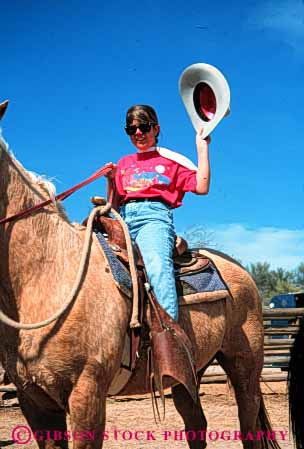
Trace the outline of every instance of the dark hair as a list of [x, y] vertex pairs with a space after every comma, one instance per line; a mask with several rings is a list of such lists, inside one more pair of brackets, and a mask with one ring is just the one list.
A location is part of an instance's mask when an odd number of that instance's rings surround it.
[[[126, 114], [126, 125], [130, 125], [131, 124], [133, 120], [137, 120], [143, 123], [150, 123], [154, 125], [158, 124], [158, 119], [157, 115], [155, 111], [151, 106], [147, 105], [134, 105], [129, 108]], [[155, 137], [155, 142], [157, 145], [158, 141], [158, 133]]]

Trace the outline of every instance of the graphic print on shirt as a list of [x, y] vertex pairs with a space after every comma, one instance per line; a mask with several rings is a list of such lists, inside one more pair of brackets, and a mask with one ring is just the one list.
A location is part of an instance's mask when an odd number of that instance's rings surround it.
[[171, 183], [171, 179], [165, 175], [166, 169], [170, 171], [169, 167], [164, 166], [166, 165], [159, 164], [155, 166], [152, 166], [144, 170], [140, 168], [134, 164], [129, 167], [121, 170], [122, 180], [122, 184], [125, 191], [129, 192], [142, 190], [149, 187], [159, 185], [168, 185]]

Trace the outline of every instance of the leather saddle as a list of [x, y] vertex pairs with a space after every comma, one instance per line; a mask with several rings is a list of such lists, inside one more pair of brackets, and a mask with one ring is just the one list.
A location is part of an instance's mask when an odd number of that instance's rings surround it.
[[[164, 399], [163, 388], [163, 377], [170, 376], [187, 389], [194, 402], [198, 399], [198, 386], [196, 377], [194, 351], [190, 340], [179, 324], [174, 321], [158, 303], [153, 291], [145, 288], [147, 279], [144, 264], [138, 247], [134, 243], [133, 250], [137, 271], [140, 301], [140, 314], [144, 335], [147, 328], [150, 341], [147, 346], [147, 341], [141, 341], [140, 336], [136, 330], [131, 334], [134, 341], [132, 353], [131, 370], [136, 369], [136, 354], [140, 351], [140, 347], [150, 347], [151, 357], [151, 391], [155, 391], [153, 386], [159, 390], [161, 398]], [[111, 249], [127, 268], [129, 263], [126, 242], [123, 229], [119, 221], [108, 216], [95, 216], [94, 231], [102, 233]], [[198, 252], [189, 251], [187, 242], [182, 238], [177, 236], [173, 256], [176, 277], [191, 273], [197, 273], [208, 267], [210, 261]], [[93, 200], [94, 205], [101, 204]], [[146, 305], [148, 309], [145, 313]]]

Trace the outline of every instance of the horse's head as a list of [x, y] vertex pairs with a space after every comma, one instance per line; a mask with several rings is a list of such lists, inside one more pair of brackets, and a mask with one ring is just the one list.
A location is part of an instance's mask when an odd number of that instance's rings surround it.
[[7, 99], [6, 101], [5, 101], [1, 103], [0, 104], [0, 120], [1, 120], [5, 113], [9, 102]]
[[[0, 120], [1, 120], [5, 113], [9, 102], [8, 100], [4, 101], [5, 102], [0, 103]], [[1, 128], [0, 131], [0, 158], [2, 155], [2, 150], [7, 148], [6, 147], [5, 142], [2, 140], [1, 135]]]

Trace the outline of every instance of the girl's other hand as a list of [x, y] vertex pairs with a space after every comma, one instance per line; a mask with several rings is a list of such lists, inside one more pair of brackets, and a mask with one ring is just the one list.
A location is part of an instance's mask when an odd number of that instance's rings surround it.
[[111, 169], [105, 176], [111, 180], [114, 179], [115, 173], [117, 168], [117, 164], [113, 163], [114, 162], [110, 162], [105, 164], [105, 168], [109, 168]]

